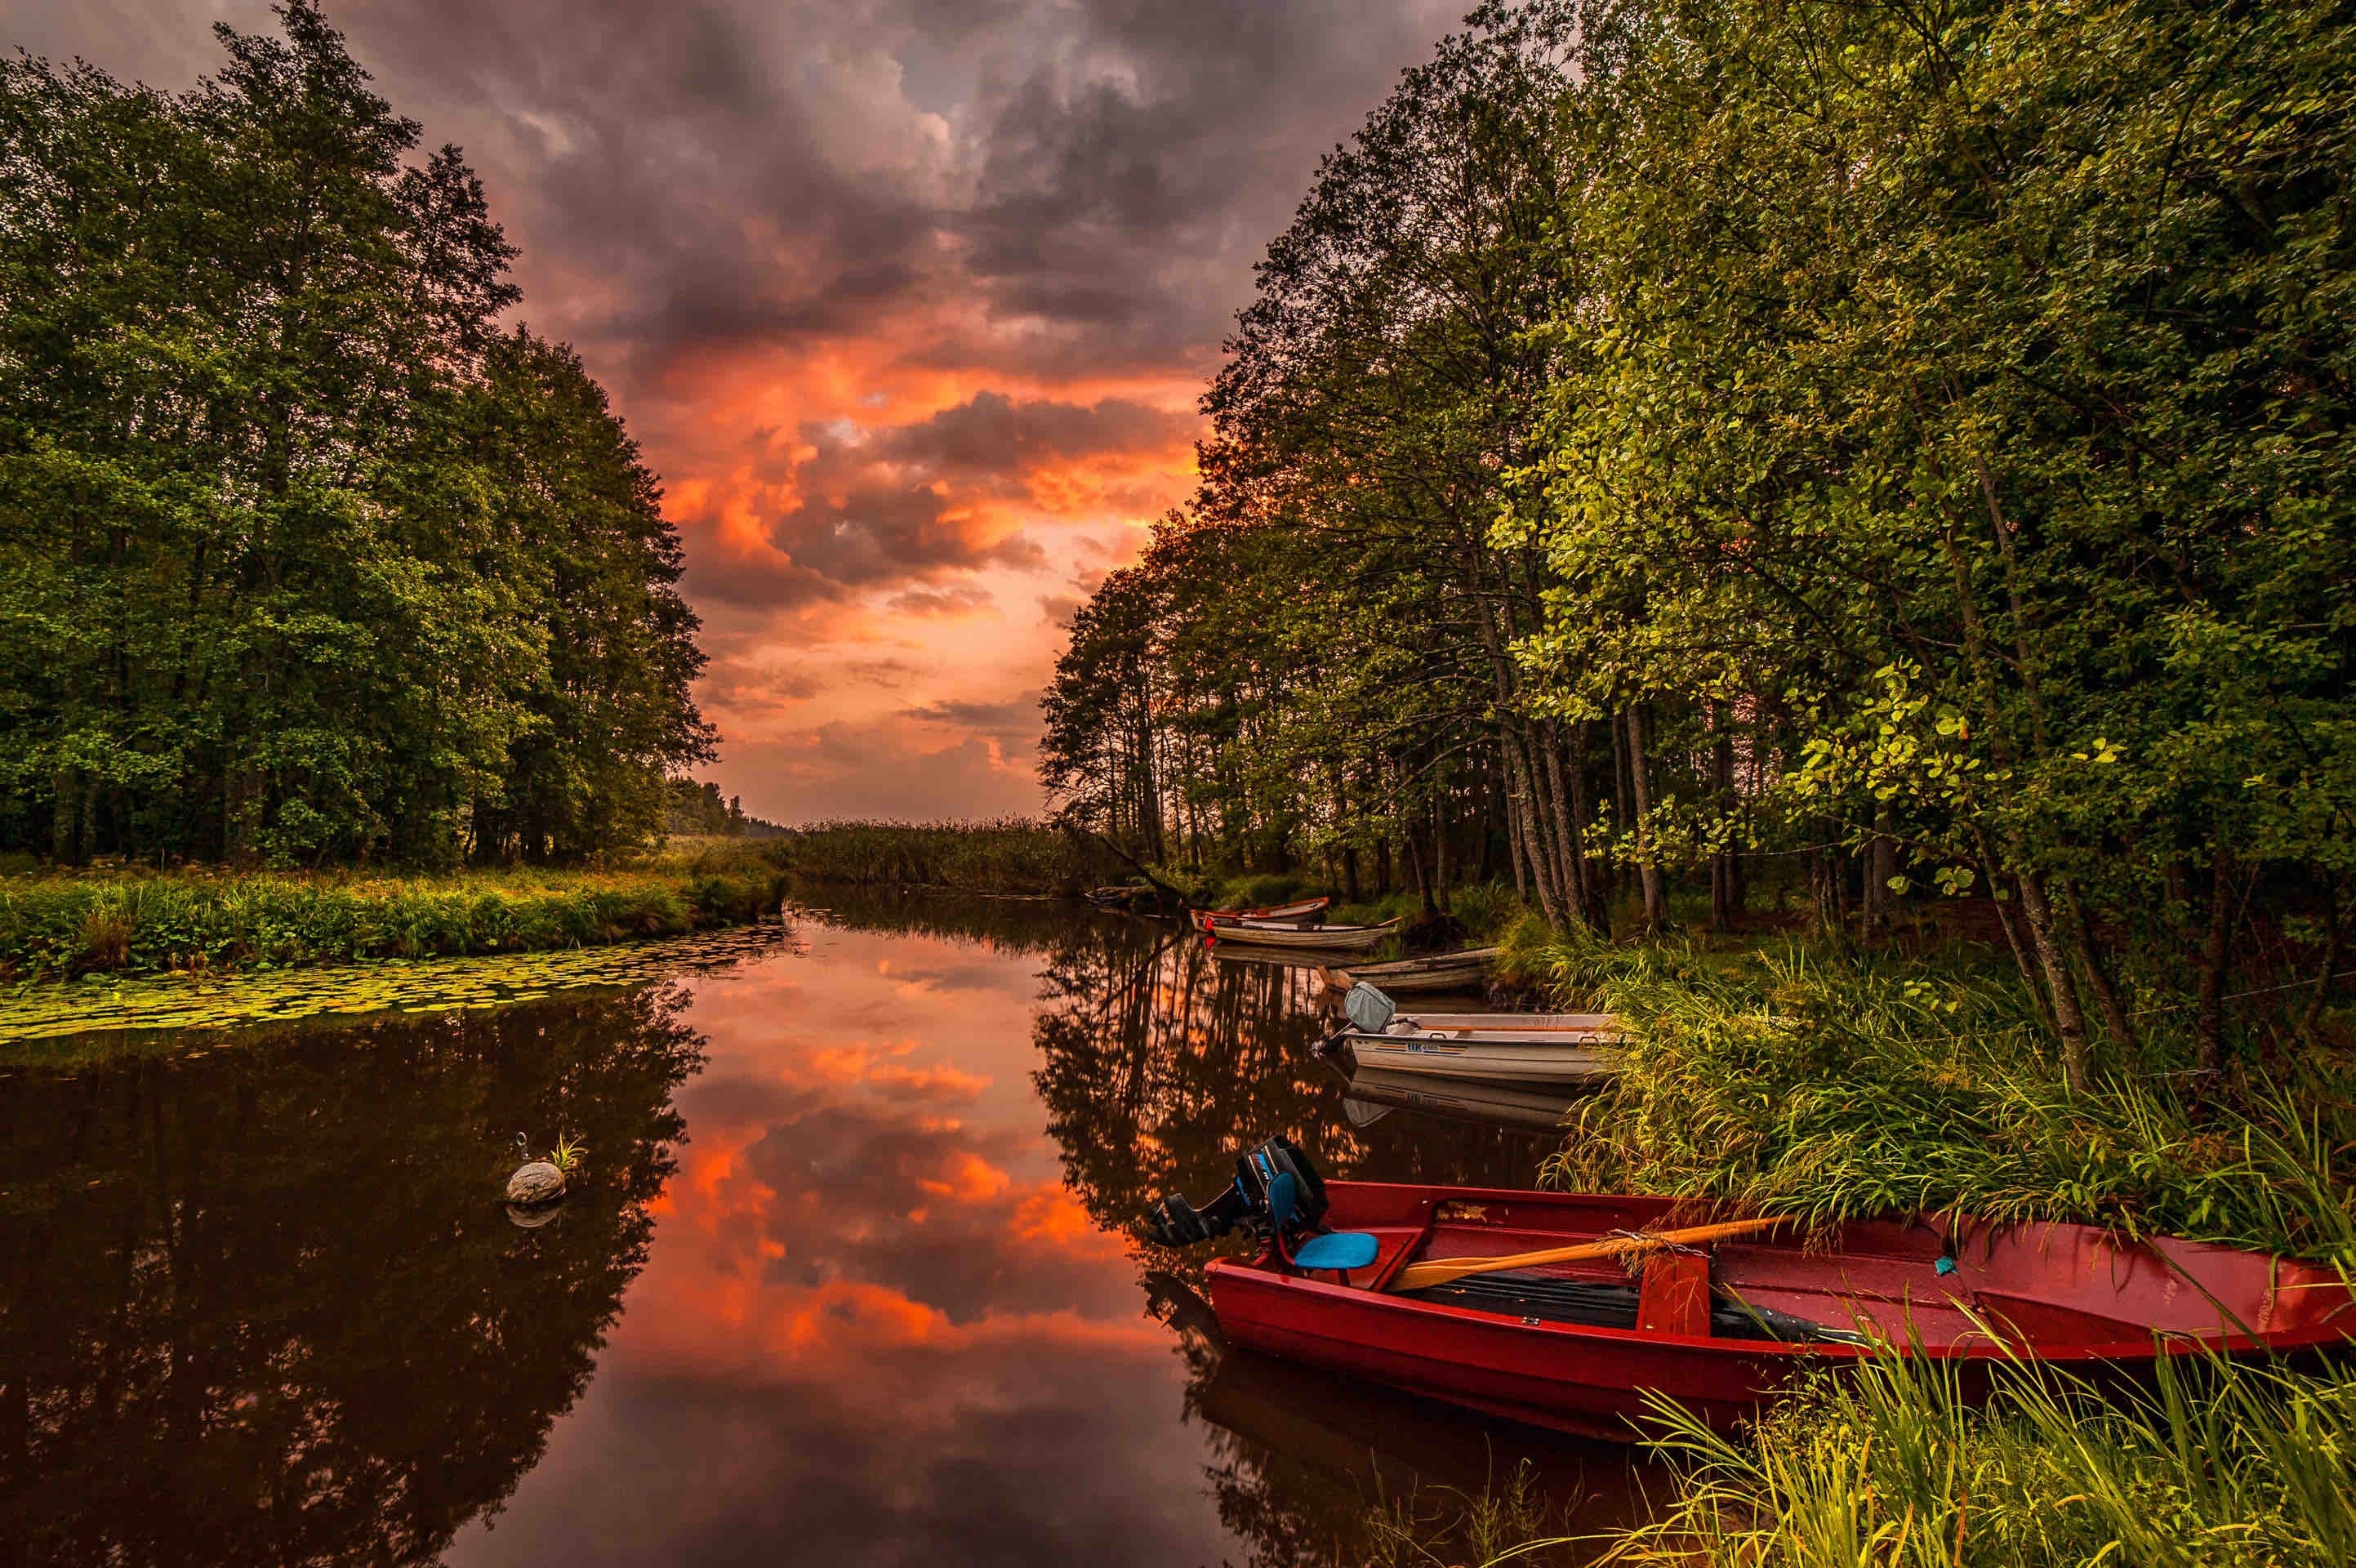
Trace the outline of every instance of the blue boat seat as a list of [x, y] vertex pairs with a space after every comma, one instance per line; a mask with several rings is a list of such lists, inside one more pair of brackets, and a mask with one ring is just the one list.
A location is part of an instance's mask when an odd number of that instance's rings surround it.
[[1379, 1249], [1377, 1238], [1370, 1233], [1336, 1232], [1315, 1236], [1303, 1242], [1292, 1255], [1293, 1264], [1300, 1269], [1344, 1271], [1365, 1267], [1376, 1261]]

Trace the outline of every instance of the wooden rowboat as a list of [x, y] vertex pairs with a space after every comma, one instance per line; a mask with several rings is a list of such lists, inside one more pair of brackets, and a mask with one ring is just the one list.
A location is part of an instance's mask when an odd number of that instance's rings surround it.
[[1757, 1233], [1697, 1251], [1653, 1253], [1638, 1283], [1612, 1259], [1478, 1273], [1403, 1294], [1390, 1286], [1407, 1264], [1538, 1251], [1695, 1219], [1666, 1198], [1336, 1182], [1326, 1184], [1328, 1241], [1372, 1239], [1332, 1252], [1365, 1259], [1355, 1267], [1301, 1271], [1275, 1254], [1209, 1264], [1208, 1296], [1230, 1343], [1538, 1425], [1628, 1442], [1655, 1390], [1723, 1431], [1771, 1406], [1805, 1367], [1850, 1362], [1869, 1352], [1859, 1335], [1953, 1368], [1968, 1396], [1983, 1397], [1997, 1367], [2022, 1356], [2096, 1379], [2147, 1377], [2158, 1359], [2209, 1350], [2251, 1358], [2356, 1342], [2356, 1293], [2331, 1270], [2265, 1253], [2163, 1238], [2135, 1244], [2079, 1225], [1881, 1220], [1840, 1226], [1829, 1251], [1806, 1244], [1797, 1229]]
[[1190, 919], [1197, 929], [1209, 930], [1215, 927], [1242, 921], [1318, 922], [1331, 904], [1330, 897], [1320, 897], [1280, 905], [1250, 909], [1189, 910]]
[[1358, 1069], [1463, 1080], [1582, 1087], [1600, 1082], [1616, 1071], [1619, 1035], [1616, 1015], [1575, 1014], [1397, 1015], [1380, 1033], [1354, 1029], [1336, 1037]]
[[1222, 921], [1205, 931], [1206, 940], [1217, 943], [1344, 951], [1365, 950], [1392, 936], [1400, 922], [1397, 918], [1375, 926], [1333, 926], [1259, 920], [1234, 923]]
[[1329, 987], [1344, 991], [1361, 982], [1374, 984], [1387, 993], [1434, 992], [1477, 988], [1501, 950], [1491, 947], [1373, 964], [1354, 965], [1346, 969], [1330, 968], [1323, 972]]

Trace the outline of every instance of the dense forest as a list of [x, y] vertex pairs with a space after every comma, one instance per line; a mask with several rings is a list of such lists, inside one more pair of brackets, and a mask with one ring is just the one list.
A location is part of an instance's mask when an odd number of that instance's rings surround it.
[[280, 38], [216, 29], [228, 58], [220, 74], [177, 94], [25, 57], [0, 61], [0, 844], [72, 865], [100, 854], [279, 865], [570, 858], [659, 832], [671, 799], [665, 779], [710, 756], [712, 737], [691, 701], [697, 621], [675, 589], [681, 553], [637, 447], [575, 354], [501, 319], [517, 302], [508, 244], [456, 148], [420, 155], [420, 128], [380, 99], [311, 0], [288, 0]]
[[1323, 163], [1293, 223], [1270, 247], [1213, 388], [1199, 495], [1079, 611], [1046, 706], [1044, 776], [1068, 815], [1166, 865], [1307, 872], [1352, 895], [1505, 876], [1560, 928], [1739, 923], [1762, 872], [1807, 891], [1825, 928], [1869, 939], [1933, 899], [1977, 899], [2082, 1077], [2095, 1043], [2130, 1038], [2151, 995], [2180, 996], [2213, 1063], [2236, 973], [2297, 977], [2286, 1002], [2311, 1020], [2340, 970], [2356, 827], [2356, 450], [2349, 437], [2356, 306], [2356, 7], [2308, 0], [2190, 7], [2130, 1], [1541, 0], [1484, 6]]

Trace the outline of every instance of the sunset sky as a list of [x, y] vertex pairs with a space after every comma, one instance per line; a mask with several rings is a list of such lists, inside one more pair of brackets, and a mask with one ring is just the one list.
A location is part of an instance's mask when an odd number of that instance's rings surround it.
[[[393, 105], [467, 154], [521, 256], [522, 320], [583, 351], [663, 477], [712, 663], [699, 697], [724, 737], [714, 777], [754, 813], [793, 823], [835, 816], [974, 817], [1035, 810], [1036, 697], [1061, 644], [1061, 619], [1192, 486], [1196, 399], [1251, 284], [1251, 264], [1304, 191], [1316, 162], [1456, 20], [1463, 0], [347, 0], [327, 8]], [[218, 64], [211, 21], [259, 31], [272, 22], [259, 0], [0, 0], [6, 43], [176, 88]]]

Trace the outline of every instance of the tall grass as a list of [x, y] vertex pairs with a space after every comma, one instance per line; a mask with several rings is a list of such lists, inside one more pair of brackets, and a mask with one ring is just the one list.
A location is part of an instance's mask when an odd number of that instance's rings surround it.
[[93, 970], [141, 972], [487, 953], [580, 947], [743, 922], [776, 909], [785, 890], [783, 873], [753, 854], [728, 852], [658, 857], [637, 865], [595, 872], [519, 871], [432, 876], [335, 874], [183, 872], [159, 875], [120, 871], [0, 880], [0, 967], [19, 977], [58, 976]]
[[1815, 1384], [1740, 1439], [1719, 1435], [1670, 1402], [1658, 1403], [1659, 1447], [1682, 1471], [1676, 1498], [1662, 1517], [1617, 1537], [1603, 1561], [1780, 1568], [1963, 1568], [1966, 1565], [2305, 1565], [2329, 1568], [2356, 1562], [2356, 1369], [2343, 1366], [2315, 1373], [2163, 1358], [2155, 1388], [2102, 1397], [2075, 1378], [2030, 1364], [2010, 1368], [1983, 1410], [1965, 1401], [1952, 1369], [1887, 1353]]
[[2193, 1099], [2165, 1041], [2142, 1060], [2114, 1062], [2092, 1091], [2072, 1095], [2019, 993], [1997, 978], [1965, 967], [1828, 957], [1800, 948], [1727, 956], [1669, 945], [1622, 948], [1579, 941], [1550, 950], [1551, 976], [1566, 993], [1621, 1015], [1627, 1041], [1614, 1083], [1579, 1108], [1569, 1140], [1544, 1174], [1554, 1185], [1710, 1197], [1821, 1224], [1888, 1211], [1969, 1212], [1992, 1220], [2062, 1219], [2104, 1225], [2131, 1235], [2161, 1232], [2297, 1253], [2356, 1268], [2356, 1071], [2321, 1055], [2205, 1084]]
[[884, 822], [831, 822], [797, 830], [781, 838], [762, 841], [766, 853], [798, 875], [818, 880], [931, 887], [998, 895], [1076, 894], [1121, 878], [1129, 868], [1108, 851], [1092, 842], [1028, 818], [988, 822], [914, 824]]

